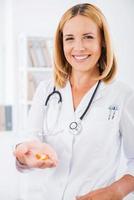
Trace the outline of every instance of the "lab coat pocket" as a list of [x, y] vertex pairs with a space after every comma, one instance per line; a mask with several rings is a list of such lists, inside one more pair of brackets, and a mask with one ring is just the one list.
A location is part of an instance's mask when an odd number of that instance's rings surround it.
[[91, 117], [92, 115], [92, 119], [96, 121], [97, 122], [104, 121], [108, 121], [106, 122], [110, 121], [111, 122], [118, 121], [119, 115], [119, 106], [115, 105], [108, 105], [110, 106], [105, 106], [102, 108], [103, 107], [99, 107], [93, 108], [90, 112]]
[[92, 109], [90, 113], [90, 117], [89, 118], [87, 117], [83, 126], [84, 130], [84, 134], [87, 139], [86, 141], [89, 141], [89, 147], [90, 145], [93, 149], [96, 148], [99, 150], [101, 150], [105, 144], [110, 141], [110, 138], [113, 142], [119, 135], [119, 122], [118, 112], [112, 119], [112, 116], [109, 120], [109, 112], [108, 108], [94, 108], [96, 109]]
[[100, 108], [95, 108], [91, 110], [90, 114], [91, 118], [90, 117], [89, 123], [93, 125], [92, 126], [94, 125], [96, 129], [100, 129], [101, 131], [103, 128], [104, 132], [106, 130], [110, 130], [116, 127], [116, 129], [119, 123], [119, 112], [115, 107], [109, 106], [108, 107]]
[[109, 146], [113, 146], [116, 142], [118, 137], [119, 138], [120, 138], [119, 135], [120, 135], [118, 125], [115, 121], [104, 121], [106, 120], [98, 122], [96, 124], [96, 130], [95, 128], [93, 132], [94, 136], [95, 139], [94, 140], [96, 143], [96, 147], [100, 152], [104, 150], [109, 144]]

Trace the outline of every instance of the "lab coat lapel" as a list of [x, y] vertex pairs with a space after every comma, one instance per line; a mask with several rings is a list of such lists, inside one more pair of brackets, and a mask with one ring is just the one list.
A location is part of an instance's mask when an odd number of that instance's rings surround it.
[[99, 100], [103, 97], [106, 90], [106, 84], [105, 83], [101, 81], [100, 85], [93, 101], [93, 103], [94, 103]]
[[[70, 82], [68, 81], [66, 85], [63, 89], [60, 89], [61, 94], [63, 99], [62, 108], [62, 121], [64, 124], [64, 126], [65, 128], [69, 126], [69, 123], [77, 118], [77, 119], [82, 115], [88, 104], [90, 100], [95, 88], [97, 84], [93, 87], [90, 90], [83, 98], [80, 103], [76, 110], [74, 112], [73, 104], [73, 100], [71, 88]], [[92, 104], [96, 103], [98, 101], [103, 97], [106, 90], [107, 86], [104, 82], [101, 82], [98, 89], [96, 94], [93, 100]]]
[[72, 94], [70, 85], [69, 80], [66, 85], [63, 89], [60, 90], [63, 100], [62, 107], [62, 120], [64, 124], [64, 127], [68, 127], [69, 123], [70, 123], [70, 119], [73, 119], [74, 117], [75, 111], [74, 113], [73, 103]]
[[[81, 101], [78, 107], [75, 112], [75, 114], [79, 116], [80, 117], [82, 115], [86, 108], [90, 100], [95, 89], [97, 84], [95, 84], [85, 95]], [[101, 82], [93, 100], [92, 103], [93, 104], [100, 100], [103, 96], [105, 92], [106, 86], [107, 85], [103, 82]]]

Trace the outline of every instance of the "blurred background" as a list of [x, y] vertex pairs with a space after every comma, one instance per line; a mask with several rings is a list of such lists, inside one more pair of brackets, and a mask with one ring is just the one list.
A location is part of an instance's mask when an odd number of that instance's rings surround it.
[[[25, 127], [27, 114], [31, 104], [32, 97], [39, 82], [43, 79], [51, 76], [52, 68], [53, 39], [58, 22], [65, 10], [70, 7], [78, 3], [86, 3], [84, 2], [92, 3], [100, 7], [107, 19], [110, 29], [116, 56], [117, 56], [118, 66], [118, 78], [126, 83], [131, 87], [134, 87], [134, 80], [133, 76], [134, 72], [133, 56], [134, 38], [134, 28], [133, 24], [134, 16], [134, 0], [98, 0], [94, 1], [70, 0], [47, 0], [49, 1], [41, 0], [0, 0], [0, 134], [1, 138], [6, 138], [5, 141], [7, 141], [8, 135], [13, 137], [21, 132]], [[120, 174], [126, 165], [121, 162], [121, 168], [119, 171]], [[7, 180], [3, 178], [2, 187], [6, 187]], [[7, 196], [2, 196], [2, 200], [9, 200]], [[13, 172], [9, 173], [9, 177], [13, 178]], [[134, 197], [127, 197], [132, 200]], [[1, 189], [0, 191], [0, 197], [2, 194]], [[14, 196], [12, 200], [16, 200]], [[4, 153], [8, 155], [7, 151]], [[4, 181], [6, 182], [4, 186]]]

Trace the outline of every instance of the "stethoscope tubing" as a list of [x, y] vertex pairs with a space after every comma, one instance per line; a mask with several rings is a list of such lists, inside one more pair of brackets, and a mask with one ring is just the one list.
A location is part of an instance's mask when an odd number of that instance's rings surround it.
[[56, 87], [54, 87], [52, 93], [50, 93], [46, 99], [45, 104], [45, 106], [47, 106], [50, 99], [54, 94], [58, 94], [59, 96], [59, 98], [58, 103], [62, 103], [62, 98], [61, 94], [57, 89], [56, 91]]
[[[82, 128], [81, 123], [86, 114], [90, 107], [97, 92], [99, 86], [101, 82], [100, 80], [99, 80], [90, 99], [88, 104], [82, 115], [78, 118], [80, 119], [75, 120], [70, 123], [68, 129], [69, 127], [69, 132], [74, 135], [76, 135], [80, 133]], [[45, 122], [46, 130], [46, 134], [44, 132], [44, 135], [57, 135], [56, 133], [52, 133], [54, 130], [54, 128], [53, 128], [50, 130], [48, 129], [47, 118], [48, 107], [50, 99], [54, 94], [58, 94], [59, 98], [58, 102], [59, 106], [59, 112], [61, 113], [62, 98], [61, 94], [57, 89], [56, 91], [56, 87], [54, 85], [53, 90], [47, 97], [45, 103], [45, 112], [46, 118]], [[53, 127], [54, 127], [55, 127], [57, 123], [58, 125], [58, 119], [56, 119], [56, 120]], [[59, 119], [59, 114], [57, 116]], [[59, 132], [61, 132], [60, 130]]]

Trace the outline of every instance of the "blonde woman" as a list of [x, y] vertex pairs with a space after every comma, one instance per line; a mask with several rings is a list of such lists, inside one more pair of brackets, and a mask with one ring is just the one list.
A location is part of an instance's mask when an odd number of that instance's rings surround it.
[[[45, 81], [41, 83], [37, 90], [33, 100], [33, 104], [29, 116], [29, 129], [35, 133], [41, 133], [42, 140], [33, 140], [25, 141], [17, 145], [15, 153], [17, 161], [17, 167], [25, 172], [25, 168], [41, 168], [46, 171], [44, 179], [44, 194], [43, 199], [56, 200], [121, 200], [128, 194], [134, 190], [134, 113], [134, 92], [124, 84], [116, 80], [115, 76], [117, 67], [116, 61], [110, 39], [110, 36], [106, 20], [100, 9], [93, 5], [85, 3], [74, 6], [65, 12], [59, 23], [56, 33], [54, 51], [54, 79], [49, 81]], [[127, 169], [123, 176], [118, 180], [115, 179], [119, 163], [121, 152], [122, 140], [124, 144], [124, 151], [128, 162]]]

